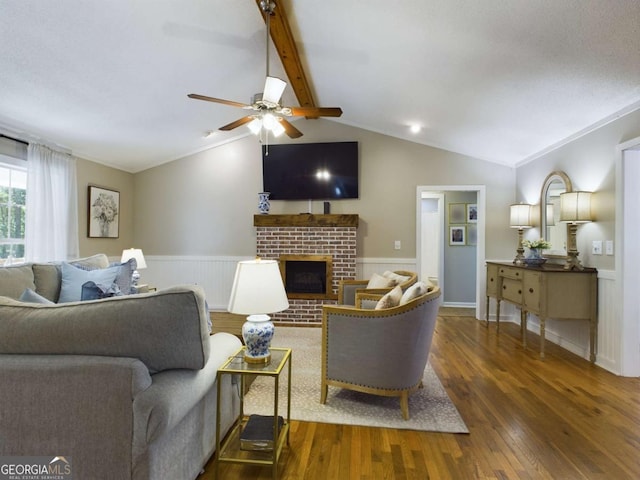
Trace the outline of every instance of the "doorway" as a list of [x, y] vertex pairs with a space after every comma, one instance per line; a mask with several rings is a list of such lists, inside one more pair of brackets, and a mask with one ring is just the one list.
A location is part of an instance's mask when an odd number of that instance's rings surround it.
[[620, 373], [625, 376], [640, 376], [640, 308], [638, 304], [638, 285], [640, 285], [640, 272], [637, 267], [640, 262], [640, 254], [637, 246], [640, 242], [640, 210], [638, 206], [640, 202], [640, 137], [623, 144], [618, 147], [620, 154], [617, 161], [616, 170], [616, 257], [615, 261], [616, 269], [616, 283], [618, 291], [620, 310], [620, 323], [619, 327], [620, 343]]
[[[475, 307], [476, 318], [484, 318], [485, 299], [485, 213], [486, 197], [484, 185], [437, 185], [433, 186], [417, 186], [416, 250], [418, 278], [428, 278], [443, 289], [444, 306], [448, 305], [445, 289], [452, 290], [451, 275], [457, 273], [461, 268], [467, 271], [467, 276], [471, 271], [475, 284], [471, 302], [462, 302], [462, 304], [451, 304], [451, 306], [462, 306]], [[445, 252], [451, 242], [455, 252], [456, 244], [462, 245], [457, 238], [449, 242], [450, 226], [457, 226], [455, 234], [464, 229], [464, 244], [475, 243], [475, 253], [472, 258], [464, 260], [464, 265], [456, 267]], [[464, 195], [465, 193], [474, 194], [475, 202], [458, 202], [464, 205], [464, 216], [460, 223], [449, 225], [447, 202], [447, 193], [451, 196]], [[471, 207], [475, 217], [467, 224], [467, 207]], [[473, 238], [468, 238], [471, 231]]]

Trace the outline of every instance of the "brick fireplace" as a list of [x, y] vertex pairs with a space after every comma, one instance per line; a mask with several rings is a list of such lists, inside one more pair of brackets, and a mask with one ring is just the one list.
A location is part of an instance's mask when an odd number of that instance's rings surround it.
[[293, 292], [288, 294], [290, 307], [287, 311], [270, 315], [274, 321], [302, 323], [320, 323], [322, 318], [322, 304], [337, 304], [338, 283], [343, 279], [354, 279], [356, 272], [356, 250], [358, 215], [322, 215], [301, 214], [297, 215], [254, 215], [254, 224], [257, 228], [257, 255], [263, 258], [281, 261], [281, 271], [283, 271], [285, 261], [304, 262], [323, 262], [327, 273], [322, 276], [322, 270], [311, 265], [308, 273], [301, 272], [307, 285], [317, 284], [319, 279], [329, 279], [324, 292]]

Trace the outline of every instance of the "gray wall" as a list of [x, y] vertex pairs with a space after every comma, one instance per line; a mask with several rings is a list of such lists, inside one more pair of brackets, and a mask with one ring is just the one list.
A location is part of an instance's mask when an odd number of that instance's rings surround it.
[[[599, 255], [591, 255], [591, 244], [593, 240], [602, 240], [604, 245], [604, 240], [615, 240], [615, 164], [619, 154], [616, 149], [619, 144], [640, 136], [640, 111], [635, 111], [592, 132], [548, 154], [517, 169], [517, 200], [538, 205], [542, 185], [547, 175], [556, 170], [564, 171], [570, 177], [574, 190], [582, 190], [595, 192], [592, 199], [592, 212], [595, 218], [595, 222], [579, 226], [578, 243], [579, 257], [584, 265], [612, 271], [615, 267], [615, 256]], [[540, 234], [538, 227], [526, 232], [526, 238], [538, 238]]]
[[[421, 185], [487, 185], [487, 211], [505, 213], [487, 216], [487, 257], [503, 258], [513, 245], [512, 231], [508, 228], [508, 205], [514, 201], [515, 183], [515, 169], [325, 120], [312, 120], [298, 124], [305, 136], [297, 142], [358, 141], [360, 150], [360, 199], [332, 201], [332, 213], [360, 214], [357, 256], [379, 258], [416, 258], [416, 186]], [[254, 135], [141, 172], [134, 175], [134, 237], [136, 245], [150, 255], [216, 255], [220, 256], [251, 255], [255, 254], [255, 231], [252, 220], [257, 210], [257, 193], [262, 190], [261, 146]], [[271, 214], [308, 212], [308, 201], [272, 201]], [[321, 200], [312, 203], [312, 213], [322, 213], [323, 207]], [[394, 240], [402, 240], [402, 250], [394, 250]]]
[[[134, 247], [133, 240], [133, 214], [135, 207], [133, 200], [133, 174], [129, 173], [86, 160], [80, 159], [76, 162], [77, 168], [79, 231], [79, 248], [81, 257], [99, 253], [104, 253], [110, 256], [120, 256], [123, 249]], [[88, 238], [87, 234], [88, 204], [88, 188], [90, 184], [96, 185], [118, 191], [120, 196], [119, 238]]]
[[452, 224], [449, 215], [449, 204], [466, 204], [477, 203], [477, 192], [449, 191], [445, 194], [445, 207], [444, 258], [444, 280], [443, 297], [445, 303], [465, 303], [474, 304], [476, 300], [476, 247], [468, 244], [451, 246], [449, 242], [449, 226], [464, 226], [467, 230], [468, 224]]

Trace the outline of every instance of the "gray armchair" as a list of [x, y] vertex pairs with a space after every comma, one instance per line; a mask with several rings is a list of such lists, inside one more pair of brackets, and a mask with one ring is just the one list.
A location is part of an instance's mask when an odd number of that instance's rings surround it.
[[[404, 420], [409, 418], [408, 398], [410, 393], [421, 387], [423, 375], [427, 363], [438, 311], [440, 292], [439, 287], [431, 287], [430, 291], [400, 306], [379, 310], [349, 306], [323, 306], [323, 332], [321, 386], [321, 403], [326, 403], [329, 385], [377, 395], [400, 397], [400, 407]], [[374, 305], [376, 295], [358, 294], [358, 305]]]

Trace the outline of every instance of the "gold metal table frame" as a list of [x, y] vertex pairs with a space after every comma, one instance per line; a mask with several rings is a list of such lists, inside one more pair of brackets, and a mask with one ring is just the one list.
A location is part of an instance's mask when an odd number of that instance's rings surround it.
[[[247, 363], [243, 360], [245, 347], [243, 346], [218, 369], [217, 376], [216, 433], [215, 468], [215, 478], [220, 480], [219, 469], [221, 463], [233, 463], [272, 466], [272, 478], [276, 480], [278, 476], [278, 463], [285, 443], [289, 447], [290, 418], [291, 404], [291, 382], [292, 348], [270, 348], [271, 356], [271, 361], [266, 364]], [[272, 451], [252, 451], [240, 449], [240, 434], [245, 425], [247, 420], [244, 416], [244, 403], [245, 379], [249, 376], [268, 376], [274, 378], [274, 447]], [[233, 374], [240, 376], [240, 409], [239, 416], [223, 441], [220, 437], [221, 405], [220, 404], [221, 394], [220, 390], [222, 375]], [[278, 423], [279, 387], [280, 376], [286, 365], [288, 373], [287, 380], [286, 419], [281, 428]]]

